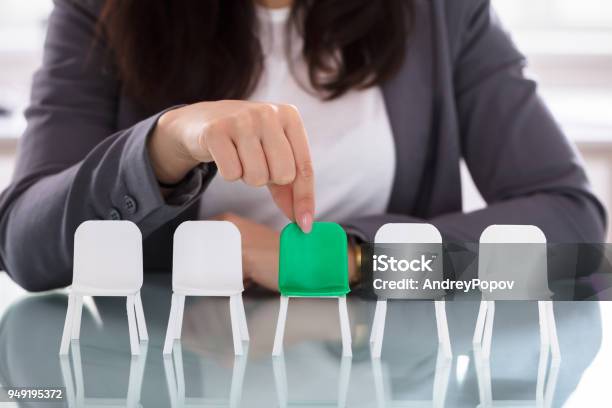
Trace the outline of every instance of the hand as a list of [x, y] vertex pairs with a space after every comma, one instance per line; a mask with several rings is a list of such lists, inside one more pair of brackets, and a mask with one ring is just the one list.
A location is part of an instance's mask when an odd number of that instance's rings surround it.
[[257, 187], [267, 185], [275, 202], [288, 218], [297, 222], [304, 232], [310, 232], [314, 214], [314, 175], [307, 137], [302, 120], [296, 108], [290, 105], [230, 100], [197, 103], [165, 112], [159, 119], [148, 146], [152, 166], [159, 181], [171, 184], [180, 181], [193, 167], [202, 162], [215, 162], [222, 177], [227, 181], [243, 180], [246, 184]]
[[231, 213], [225, 213], [213, 218], [219, 220], [229, 221], [236, 225], [240, 231], [242, 239], [242, 249], [243, 273], [245, 281], [252, 281], [270, 290], [278, 291], [279, 232], [269, 227], [265, 226]]

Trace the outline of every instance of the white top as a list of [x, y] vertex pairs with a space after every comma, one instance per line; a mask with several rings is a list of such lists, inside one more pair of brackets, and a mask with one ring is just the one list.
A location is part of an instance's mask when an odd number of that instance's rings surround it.
[[[290, 8], [268, 9], [259, 6], [260, 34], [264, 56], [264, 68], [258, 84], [250, 100], [294, 104], [298, 109], [304, 122], [310, 145], [315, 177], [315, 220], [341, 222], [351, 217], [383, 213], [387, 206], [393, 182], [395, 167], [395, 146], [381, 90], [377, 87], [371, 87], [365, 90], [353, 90], [332, 101], [325, 101], [303, 88], [310, 85], [307, 79], [307, 66], [301, 55], [301, 39], [293, 27], [291, 31], [291, 57], [293, 61], [293, 75], [290, 71], [285, 48], [287, 33], [285, 28]], [[225, 212], [231, 212], [279, 230], [289, 221], [274, 203], [267, 188], [256, 188], [248, 186], [241, 181], [227, 182], [217, 175], [207, 189], [202, 203], [201, 216], [206, 218]]]

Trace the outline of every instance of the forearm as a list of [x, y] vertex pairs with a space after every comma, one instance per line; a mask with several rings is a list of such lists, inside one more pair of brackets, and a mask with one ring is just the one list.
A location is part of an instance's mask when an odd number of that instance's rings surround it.
[[427, 222], [436, 226], [440, 231], [445, 241], [464, 242], [478, 242], [480, 235], [485, 228], [492, 224], [529, 224], [538, 226], [543, 230], [549, 242], [561, 243], [566, 242], [601, 242], [605, 237], [605, 217], [601, 210], [597, 201], [581, 193], [577, 195], [542, 192], [537, 194], [501, 201], [490, 205], [480, 210], [468, 213], [458, 212], [439, 215], [428, 220], [401, 214], [383, 214], [351, 219], [343, 224], [347, 232], [355, 235], [364, 241], [373, 242], [376, 231], [386, 223], [411, 223]]
[[485, 228], [492, 224], [528, 224], [538, 226], [544, 233], [549, 243], [589, 243], [602, 242], [605, 238], [605, 217], [596, 200], [580, 193], [575, 195], [543, 192], [528, 196], [516, 198], [492, 204], [483, 209], [469, 213], [459, 213], [447, 214], [436, 217], [430, 221], [442, 231], [443, 236], [447, 236], [462, 242], [478, 242], [480, 235]]
[[1, 235], [0, 250], [5, 268], [13, 279], [28, 290], [44, 290], [71, 284], [73, 234], [80, 223], [89, 219], [127, 219], [137, 224], [145, 237], [189, 207], [205, 187], [214, 174], [214, 168], [208, 169], [200, 167], [195, 168], [174, 192], [165, 198], [161, 195], [156, 178], [151, 168], [146, 146], [148, 138], [157, 118], [152, 117], [130, 128], [108, 137], [97, 146], [80, 162], [56, 174], [37, 176], [35, 181], [28, 181], [27, 177], [19, 180], [4, 193], [1, 204], [0, 231]]

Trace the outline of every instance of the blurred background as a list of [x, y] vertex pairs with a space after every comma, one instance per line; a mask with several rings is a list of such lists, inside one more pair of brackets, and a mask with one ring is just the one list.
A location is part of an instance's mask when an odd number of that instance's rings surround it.
[[[596, 191], [612, 213], [612, 0], [493, 0], [493, 4], [503, 22], [529, 60], [529, 75], [539, 80], [541, 93], [569, 138], [575, 142], [583, 156]], [[32, 73], [40, 63], [47, 16], [52, 8], [52, 0], [0, 0], [0, 189], [4, 188], [10, 180], [18, 140], [25, 126], [22, 112], [27, 103]], [[484, 203], [464, 168], [464, 206], [466, 210], [478, 209]], [[608, 241], [612, 241], [612, 235], [608, 234]]]

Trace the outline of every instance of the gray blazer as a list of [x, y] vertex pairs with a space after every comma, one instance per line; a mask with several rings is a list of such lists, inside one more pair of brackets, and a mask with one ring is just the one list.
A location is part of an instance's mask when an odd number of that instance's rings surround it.
[[[591, 191], [579, 158], [538, 96], [535, 83], [522, 75], [525, 59], [504, 32], [486, 0], [415, 0], [415, 24], [404, 64], [399, 73], [382, 87], [396, 145], [397, 165], [391, 198], [386, 213], [342, 221], [347, 230], [364, 240], [371, 240], [377, 228], [384, 223], [428, 221], [438, 226], [446, 240], [477, 242], [481, 230], [493, 223], [534, 224], [541, 227], [551, 242], [601, 242], [605, 235], [605, 211]], [[73, 232], [83, 220], [103, 218], [132, 220], [139, 226], [145, 239], [145, 269], [168, 270], [170, 265], [172, 231], [182, 220], [197, 217], [198, 200], [206, 201], [206, 187], [215, 173], [214, 165], [197, 167], [171, 196], [163, 200], [148, 160], [146, 142], [159, 114], [146, 113], [122, 93], [122, 85], [113, 74], [103, 68], [104, 46], [91, 49], [99, 3], [93, 0], [57, 0], [49, 24], [42, 66], [34, 77], [30, 106], [26, 112], [28, 127], [22, 139], [13, 181], [0, 198], [0, 256], [2, 265], [16, 282], [28, 290], [36, 291], [65, 286], [71, 283]], [[489, 207], [470, 213], [462, 213], [459, 159], [463, 158]]]

